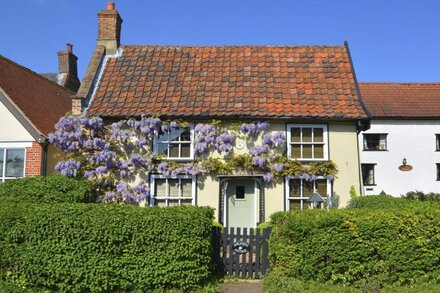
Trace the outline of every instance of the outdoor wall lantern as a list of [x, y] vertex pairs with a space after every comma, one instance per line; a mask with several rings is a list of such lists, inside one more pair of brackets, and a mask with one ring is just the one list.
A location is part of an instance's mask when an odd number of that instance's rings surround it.
[[309, 203], [310, 201], [310, 208], [314, 209], [319, 208], [320, 208], [320, 206], [324, 201], [324, 200], [320, 194], [315, 190], [315, 191], [312, 195], [308, 200]]
[[402, 163], [403, 164], [398, 167], [400, 169], [398, 170], [405, 171], [410, 171], [414, 168], [412, 166], [407, 164], [407, 159], [405, 158], [403, 158]]

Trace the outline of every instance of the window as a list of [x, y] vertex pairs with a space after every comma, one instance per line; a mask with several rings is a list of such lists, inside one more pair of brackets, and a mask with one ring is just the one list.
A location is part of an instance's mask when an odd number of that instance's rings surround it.
[[25, 156], [25, 149], [12, 149], [0, 148], [0, 182], [3, 182], [7, 180], [13, 179], [24, 176]]
[[[324, 201], [331, 192], [331, 182], [323, 177], [319, 177], [314, 181], [308, 181], [304, 179], [296, 178], [287, 178], [286, 189], [287, 198], [286, 206], [287, 210], [299, 210], [306, 209], [310, 208], [311, 203], [307, 201], [312, 195], [315, 191], [323, 197]], [[318, 208], [324, 208], [324, 204], [320, 202]]]
[[167, 178], [161, 175], [152, 175], [151, 179], [152, 201], [149, 205], [156, 206], [171, 206], [186, 205], [190, 206], [195, 204], [195, 176], [182, 175], [175, 178]]
[[191, 127], [177, 128], [173, 128], [165, 133], [160, 134], [157, 138], [155, 142], [154, 149], [156, 153], [163, 154], [169, 159], [193, 159], [193, 138], [194, 134], [192, 125]]
[[387, 134], [363, 134], [363, 149], [366, 150], [372, 151], [387, 150]]
[[298, 125], [292, 124], [288, 126], [287, 136], [288, 142], [288, 156], [291, 158], [295, 158], [301, 160], [313, 161], [314, 160], [328, 160], [327, 143], [327, 125]]
[[437, 177], [437, 181], [440, 181], [440, 163], [436, 163]]
[[247, 199], [245, 197], [245, 186], [236, 186], [236, 190], [235, 199], [238, 200], [243, 200]]
[[375, 179], [374, 172], [375, 164], [362, 164], [361, 166], [362, 170], [362, 174], [363, 182], [364, 186], [375, 185]]
[[440, 134], [436, 134], [436, 151], [440, 151]]

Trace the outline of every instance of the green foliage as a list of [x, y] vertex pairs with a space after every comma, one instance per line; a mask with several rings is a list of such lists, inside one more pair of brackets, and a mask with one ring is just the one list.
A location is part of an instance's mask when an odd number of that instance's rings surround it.
[[424, 202], [416, 200], [411, 199], [410, 197], [406, 198], [396, 198], [389, 195], [370, 195], [368, 196], [363, 196], [351, 199], [347, 207], [350, 209], [365, 209], [363, 208], [376, 209], [405, 208], [409, 209], [413, 207], [428, 206], [435, 206], [440, 207], [437, 201], [426, 201]]
[[213, 209], [203, 207], [142, 208], [126, 205], [54, 204], [38, 204], [5, 200], [0, 207], [0, 281], [20, 287], [69, 292], [100, 292], [137, 290], [142, 291], [177, 289], [186, 291], [194, 289], [210, 278], [212, 267], [212, 246], [211, 241], [212, 231]]
[[440, 201], [440, 193], [435, 193], [431, 192], [426, 194], [420, 191], [411, 191], [402, 196], [404, 198], [408, 199], [412, 199], [422, 201]]
[[260, 231], [260, 235], [262, 235], [264, 229], [267, 229], [265, 228], [271, 227], [271, 223], [269, 222], [261, 222], [263, 223], [259, 223], [256, 228], [257, 229], [261, 230]]
[[[440, 282], [440, 248], [440, 205], [427, 204], [406, 200], [407, 204], [402, 207], [397, 205], [379, 209], [363, 208], [352, 210], [310, 210], [298, 212], [278, 212], [271, 217], [273, 228], [270, 240], [270, 260], [272, 269], [283, 271], [288, 278], [355, 286], [362, 288], [390, 285], [409, 285], [419, 282]], [[368, 197], [360, 197], [361, 200]]]
[[25, 200], [27, 201], [45, 203], [75, 203], [94, 202], [96, 199], [92, 187], [86, 180], [69, 178], [54, 174], [46, 177], [41, 176], [21, 178], [7, 181], [4, 183], [0, 184], [0, 198], [7, 199]]
[[350, 197], [350, 199], [355, 199], [359, 197], [355, 188], [352, 184], [350, 187], [349, 193]]

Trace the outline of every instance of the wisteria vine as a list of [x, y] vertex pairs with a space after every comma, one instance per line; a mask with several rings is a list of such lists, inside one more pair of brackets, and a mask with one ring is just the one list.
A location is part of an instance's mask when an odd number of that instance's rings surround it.
[[[100, 117], [89, 117], [63, 116], [55, 126], [56, 131], [49, 135], [49, 142], [61, 150], [65, 155], [65, 159], [56, 165], [56, 169], [62, 176], [83, 177], [93, 183], [102, 203], [132, 203], [137, 204], [150, 198], [149, 184], [139, 179], [144, 175], [152, 172], [159, 173], [167, 177], [175, 177], [180, 174], [193, 175], [217, 173], [216, 174], [235, 172], [258, 172], [266, 182], [271, 182], [275, 176], [296, 175], [309, 180], [314, 180], [318, 174], [334, 178], [337, 171], [333, 162], [321, 162], [306, 166], [294, 160], [289, 160], [285, 154], [286, 137], [283, 132], [269, 133], [270, 124], [266, 122], [243, 123], [239, 125], [224, 126], [220, 121], [196, 124], [194, 128], [194, 159], [183, 162], [170, 161], [153, 147], [158, 136], [187, 127], [187, 123], [175, 121], [163, 121], [156, 117], [143, 116], [139, 119], [128, 119], [105, 125]], [[249, 154], [234, 154], [234, 145], [237, 138], [245, 140]], [[224, 157], [220, 159], [202, 157], [204, 154], [211, 154], [217, 152]]]

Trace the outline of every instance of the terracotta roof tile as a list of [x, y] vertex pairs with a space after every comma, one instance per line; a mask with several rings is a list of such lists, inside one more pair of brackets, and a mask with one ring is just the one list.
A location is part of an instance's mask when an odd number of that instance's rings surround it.
[[440, 119], [440, 83], [358, 83], [364, 103], [373, 118], [431, 118]]
[[135, 116], [156, 114], [166, 116], [199, 116], [262, 117], [340, 119], [350, 119], [367, 118], [357, 96], [353, 74], [350, 66], [348, 53], [344, 46], [277, 47], [251, 46], [221, 47], [135, 46], [122, 46], [122, 56], [109, 59], [106, 65], [97, 90], [88, 108], [90, 114], [105, 116]]
[[15, 105], [19, 108], [35, 127], [39, 130], [41, 134], [46, 136], [51, 132], [53, 132], [55, 123], [65, 114], [71, 110], [72, 104], [71, 98], [74, 93], [30, 70], [0, 55], [0, 88], [5, 92]]

